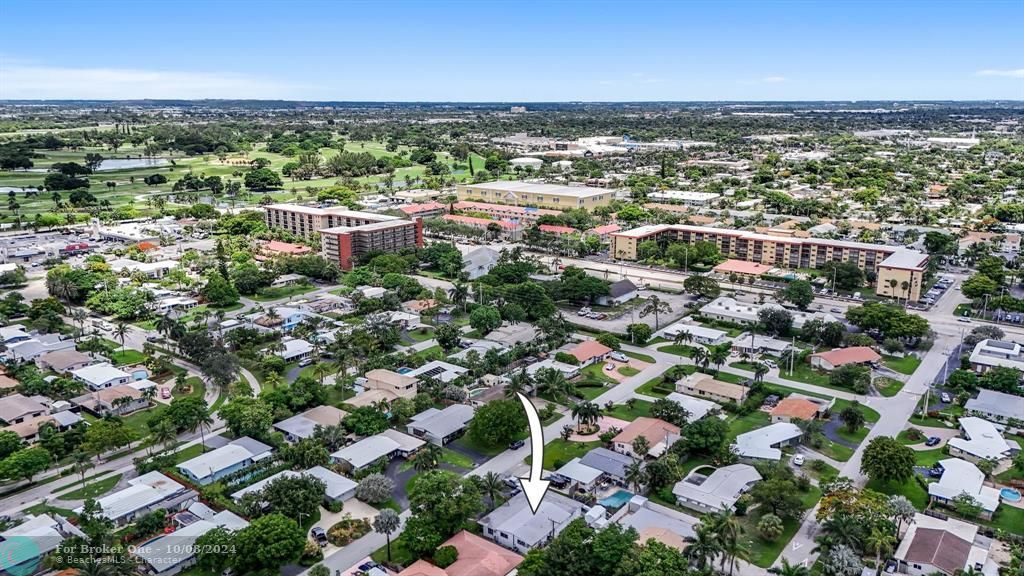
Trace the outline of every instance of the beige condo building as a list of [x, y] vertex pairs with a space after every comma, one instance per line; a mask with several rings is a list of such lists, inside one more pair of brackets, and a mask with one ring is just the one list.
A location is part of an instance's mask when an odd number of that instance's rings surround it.
[[532, 206], [560, 210], [576, 208], [592, 209], [609, 204], [614, 197], [614, 191], [600, 188], [533, 183], [517, 181], [495, 181], [479, 184], [461, 184], [457, 186], [457, 197], [462, 201], [479, 200], [486, 203], [505, 204], [519, 206]]
[[865, 271], [873, 271], [877, 276], [876, 293], [896, 298], [908, 298], [916, 302], [920, 297], [928, 255], [901, 247], [815, 238], [802, 238], [764, 234], [748, 231], [684, 225], [649, 225], [611, 235], [611, 256], [625, 260], [637, 260], [637, 250], [641, 242], [652, 240], [665, 244], [679, 242], [689, 244], [703, 241], [715, 244], [723, 255], [732, 259], [744, 260], [784, 268], [820, 268], [830, 261], [852, 262]]

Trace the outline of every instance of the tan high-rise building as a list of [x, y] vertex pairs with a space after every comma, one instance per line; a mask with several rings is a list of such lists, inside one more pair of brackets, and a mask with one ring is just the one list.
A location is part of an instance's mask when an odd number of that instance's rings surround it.
[[918, 301], [920, 297], [924, 273], [929, 257], [920, 252], [900, 247], [854, 242], [764, 234], [748, 231], [685, 225], [651, 225], [611, 234], [611, 257], [625, 260], [637, 260], [640, 243], [653, 240], [659, 244], [709, 242], [718, 247], [721, 254], [729, 258], [754, 262], [790, 269], [819, 268], [832, 261], [850, 262], [865, 270], [877, 274], [876, 292], [881, 295]]

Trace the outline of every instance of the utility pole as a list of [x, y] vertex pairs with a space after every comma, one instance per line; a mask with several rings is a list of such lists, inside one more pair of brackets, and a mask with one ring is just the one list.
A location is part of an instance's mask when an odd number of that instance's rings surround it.
[[789, 375], [792, 377], [794, 367], [795, 357], [795, 335], [792, 341], [792, 346], [790, 352], [790, 370]]

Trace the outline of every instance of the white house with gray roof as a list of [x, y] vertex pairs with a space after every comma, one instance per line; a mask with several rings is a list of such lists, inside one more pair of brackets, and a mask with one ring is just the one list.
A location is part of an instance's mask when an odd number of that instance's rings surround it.
[[755, 460], [765, 460], [780, 461], [782, 454], [781, 447], [796, 445], [802, 436], [802, 431], [795, 424], [784, 422], [778, 422], [761, 428], [738, 435], [732, 448], [740, 458]]
[[548, 491], [534, 515], [524, 493], [518, 494], [479, 520], [482, 536], [493, 541], [502, 546], [523, 554], [532, 549], [544, 545], [557, 535], [569, 522], [582, 515], [583, 504], [553, 491]]
[[440, 410], [432, 407], [412, 417], [407, 426], [409, 434], [439, 446], [443, 446], [462, 434], [474, 416], [474, 407], [464, 404], [453, 404]]
[[246, 469], [254, 464], [271, 456], [272, 448], [260, 442], [248, 437], [242, 437], [233, 441], [226, 445], [196, 457], [178, 465], [176, 470], [190, 480], [201, 485], [207, 485], [236, 472]]
[[708, 475], [701, 474], [696, 469], [685, 478], [675, 484], [672, 491], [678, 504], [701, 513], [716, 513], [732, 508], [741, 495], [750, 489], [754, 484], [763, 478], [752, 466], [745, 464], [734, 464], [716, 469]]
[[249, 522], [226, 509], [207, 518], [198, 518], [173, 532], [148, 541], [143, 545], [137, 547], [134, 553], [142, 562], [145, 573], [161, 576], [171, 576], [180, 573], [194, 565], [196, 561], [195, 544], [198, 539], [215, 528], [222, 528], [234, 533], [248, 526]]
[[[154, 510], [163, 509], [172, 512], [182, 510], [198, 500], [199, 494], [156, 470], [128, 481], [129, 486], [121, 490], [99, 498], [97, 502], [101, 509], [100, 515], [112, 521], [118, 526], [130, 523]], [[81, 514], [84, 508], [80, 507], [74, 510], [76, 514]]]
[[978, 417], [964, 417], [959, 420], [962, 436], [948, 440], [949, 454], [976, 463], [982, 459], [997, 463], [1014, 457], [1021, 450], [1019, 445], [1015, 440], [1003, 438], [1003, 427]]
[[950, 458], [937, 462], [943, 471], [940, 481], [928, 484], [928, 492], [932, 501], [951, 506], [956, 497], [965, 493], [974, 499], [982, 508], [981, 517], [985, 519], [990, 519], [1000, 504], [1000, 490], [985, 485], [985, 475], [973, 463], [957, 458]]
[[986, 389], [982, 389], [976, 398], [969, 399], [964, 406], [967, 412], [997, 423], [1009, 423], [1010, 419], [1024, 420], [1024, 397]]
[[580, 458], [580, 462], [585, 465], [600, 471], [606, 477], [616, 482], [621, 485], [626, 485], [626, 469], [635, 461], [630, 456], [602, 447], [597, 447]]
[[74, 379], [84, 383], [89, 389], [94, 391], [119, 385], [126, 384], [132, 381], [132, 375], [114, 366], [108, 362], [104, 362], [87, 366], [71, 371], [71, 373]]

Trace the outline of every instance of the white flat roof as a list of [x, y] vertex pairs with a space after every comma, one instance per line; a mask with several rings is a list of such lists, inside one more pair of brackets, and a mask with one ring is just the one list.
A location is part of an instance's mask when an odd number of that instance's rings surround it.
[[590, 485], [600, 477], [603, 472], [582, 463], [580, 457], [574, 458], [557, 470], [557, 473], [577, 482], [584, 485]]
[[332, 459], [349, 463], [354, 468], [359, 469], [400, 449], [399, 443], [386, 436], [376, 435], [364, 439], [343, 448], [331, 454]]
[[736, 439], [734, 446], [738, 454], [743, 457], [772, 460], [781, 460], [782, 451], [771, 446], [779, 443], [788, 441], [801, 436], [802, 432], [794, 423], [778, 422], [768, 426], [739, 435]]
[[966, 493], [978, 501], [985, 510], [991, 512], [995, 511], [1000, 501], [1000, 495], [999, 490], [984, 485], [984, 475], [973, 463], [957, 458], [949, 458], [938, 462], [944, 471], [939, 481], [928, 485], [929, 494], [943, 499], [952, 500], [962, 493]]

